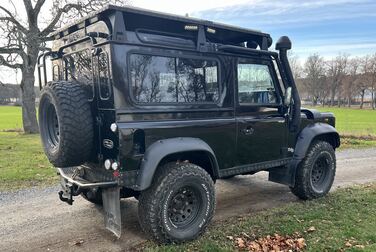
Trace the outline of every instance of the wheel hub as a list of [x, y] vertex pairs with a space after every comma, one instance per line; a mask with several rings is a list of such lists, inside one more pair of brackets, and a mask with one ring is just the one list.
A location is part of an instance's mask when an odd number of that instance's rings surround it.
[[320, 186], [324, 183], [329, 166], [329, 162], [326, 156], [322, 156], [318, 158], [315, 163], [312, 170], [311, 177], [312, 183], [314, 187]]
[[197, 215], [199, 208], [198, 197], [197, 193], [192, 188], [188, 187], [183, 187], [172, 197], [169, 205], [168, 212], [169, 217], [171, 222], [176, 226], [181, 227], [190, 224], [194, 220]]
[[46, 117], [47, 115], [47, 126], [48, 138], [51, 145], [55, 148], [58, 146], [60, 138], [59, 124], [56, 111], [54, 106], [51, 103], [47, 110]]

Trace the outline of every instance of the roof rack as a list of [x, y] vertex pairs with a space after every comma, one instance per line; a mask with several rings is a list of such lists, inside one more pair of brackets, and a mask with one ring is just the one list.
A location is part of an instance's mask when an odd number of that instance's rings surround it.
[[260, 31], [242, 28], [225, 24], [194, 18], [181, 16], [132, 7], [122, 7], [111, 5], [107, 5], [106, 7], [94, 12], [72, 24], [66, 26], [51, 34], [55, 39], [59, 39], [99, 21], [104, 21], [107, 23], [112, 36], [110, 36], [112, 40], [127, 40], [126, 36], [126, 32], [130, 31], [137, 32], [137, 30], [142, 30], [159, 31], [165, 34], [174, 34], [179, 36], [196, 38], [198, 42], [202, 43], [208, 42], [241, 46], [255, 49], [258, 45], [261, 50], [268, 50], [272, 42], [270, 35]]

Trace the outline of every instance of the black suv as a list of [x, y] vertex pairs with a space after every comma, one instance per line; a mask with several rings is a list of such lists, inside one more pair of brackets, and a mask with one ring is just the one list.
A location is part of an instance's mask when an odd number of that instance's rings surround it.
[[[216, 180], [242, 174], [253, 174], [260, 171], [269, 171], [269, 180], [288, 185], [293, 193], [302, 199], [313, 199], [326, 195], [333, 184], [336, 166], [335, 150], [340, 144], [333, 114], [301, 108], [300, 99], [287, 58], [291, 43], [288, 37], [281, 37], [275, 45], [277, 51], [268, 51], [273, 42], [269, 34], [208, 21], [131, 8], [108, 6], [54, 33], [53, 50], [40, 55], [38, 62], [39, 81], [42, 91], [39, 108], [40, 132], [46, 155], [52, 164], [56, 166], [61, 179], [62, 189], [59, 193], [60, 199], [72, 205], [74, 196], [82, 195], [86, 199], [96, 204], [104, 204], [106, 227], [117, 235], [121, 234], [120, 198], [133, 197], [139, 200], [139, 221], [144, 231], [159, 242], [179, 242], [194, 239], [202, 233], [212, 218], [216, 204], [214, 185]], [[48, 80], [46, 69], [47, 57], [52, 65], [52, 81]]]

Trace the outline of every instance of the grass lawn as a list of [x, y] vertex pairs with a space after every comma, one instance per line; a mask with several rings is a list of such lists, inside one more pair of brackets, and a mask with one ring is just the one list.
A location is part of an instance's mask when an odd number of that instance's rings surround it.
[[57, 180], [56, 172], [52, 165], [48, 161], [41, 146], [39, 135], [25, 135], [21, 133], [13, 132], [0, 132], [0, 190], [5, 190], [22, 188], [30, 186], [36, 186], [50, 184]]
[[318, 106], [313, 108], [320, 111], [331, 112], [335, 113], [336, 121], [336, 127], [338, 131], [339, 131], [341, 135], [372, 135], [376, 136], [376, 110], [367, 110], [355, 109], [332, 107], [320, 107]]
[[[151, 241], [140, 245], [135, 249], [149, 251], [232, 251], [236, 250], [249, 251], [249, 246], [252, 242], [261, 238], [265, 239], [269, 234], [272, 238], [275, 233], [282, 237], [293, 236], [303, 238], [306, 245], [303, 251], [376, 251], [376, 184], [370, 184], [344, 189], [340, 189], [324, 198], [312, 201], [290, 203], [283, 207], [264, 211], [259, 213], [236, 217], [218, 223], [214, 223], [200, 239], [181, 245], [159, 246]], [[239, 247], [241, 241], [244, 245]]]
[[0, 106], [0, 131], [9, 130], [14, 130], [18, 129], [21, 130], [22, 128], [22, 112], [21, 107], [9, 106]]
[[30, 186], [36, 186], [50, 184], [57, 181], [56, 171], [52, 167], [45, 156], [41, 144], [39, 135], [26, 135], [20, 132], [15, 132], [22, 128], [21, 113], [21, 107], [0, 106], [0, 190], [6, 190], [22, 188]]

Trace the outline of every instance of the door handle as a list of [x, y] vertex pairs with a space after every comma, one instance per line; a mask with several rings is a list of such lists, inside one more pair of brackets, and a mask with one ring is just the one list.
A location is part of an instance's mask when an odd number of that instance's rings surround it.
[[241, 132], [245, 135], [252, 135], [254, 133], [254, 129], [252, 127], [248, 127], [241, 130]]

